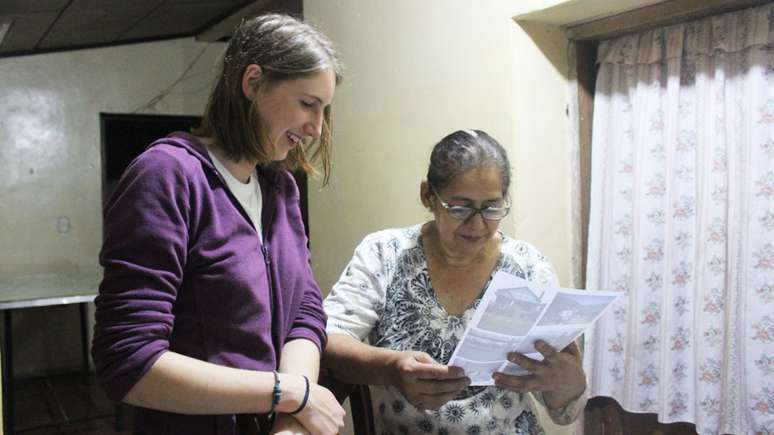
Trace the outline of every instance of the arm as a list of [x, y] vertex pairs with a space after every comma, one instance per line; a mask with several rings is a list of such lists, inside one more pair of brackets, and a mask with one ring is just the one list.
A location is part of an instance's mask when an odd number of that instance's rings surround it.
[[[294, 231], [300, 247], [299, 257], [303, 256], [305, 263], [302, 288], [304, 289], [298, 309], [283, 347], [278, 370], [283, 373], [305, 375], [309, 381], [309, 400], [320, 395], [332, 397], [331, 393], [317, 384], [319, 374], [321, 349], [325, 347], [327, 339], [325, 328], [327, 318], [322, 306], [322, 296], [311, 267], [311, 259], [300, 210], [298, 189], [292, 176], [288, 172], [284, 172], [285, 190], [286, 209], [288, 223]], [[304, 405], [303, 411], [293, 415], [285, 413], [277, 414], [272, 430], [272, 434], [309, 434], [303, 422], [311, 418], [322, 420], [337, 430], [343, 427], [343, 418], [344, 412], [337, 402], [332, 406], [312, 412], [307, 412], [307, 408], [314, 405], [313, 401]], [[314, 414], [312, 417], [307, 416], [308, 413]]]
[[[124, 401], [133, 405], [177, 413], [196, 414], [266, 413], [271, 409], [274, 380], [273, 373], [228, 368], [205, 362], [172, 352], [165, 352], [128, 393]], [[298, 421], [313, 434], [336, 434], [343, 426], [343, 410], [330, 392], [310, 382], [311, 391], [303, 411], [297, 414]], [[275, 409], [279, 413], [293, 412], [299, 408], [305, 394], [306, 384], [300, 374], [280, 373], [279, 377], [282, 393]], [[302, 362], [286, 365], [294, 371], [316, 370], [318, 357], [315, 343], [297, 340], [295, 345], [284, 347], [289, 350], [289, 357], [300, 361], [314, 361], [308, 365]], [[309, 358], [310, 350], [317, 358]]]
[[283, 348], [279, 371], [283, 373], [290, 373], [308, 376], [310, 389], [309, 400], [300, 413], [291, 416], [285, 413], [295, 411], [298, 407], [288, 410], [283, 409], [278, 415], [272, 430], [272, 434], [299, 434], [316, 433], [311, 431], [307, 432], [306, 427], [315, 427], [313, 423], [323, 424], [337, 431], [343, 427], [343, 421], [344, 411], [335, 399], [323, 402], [321, 407], [311, 398], [321, 396], [333, 398], [332, 393], [316, 384], [318, 378], [320, 355], [316, 344], [308, 340], [300, 339], [287, 342]]
[[[302, 374], [308, 377], [310, 384], [317, 381], [319, 370], [319, 364], [320, 354], [315, 344], [306, 340], [299, 339], [287, 342], [283, 348], [281, 361], [279, 371], [283, 373], [289, 373]], [[300, 422], [288, 414], [278, 414], [272, 428], [272, 434], [309, 434]], [[286, 411], [291, 412], [295, 410]]]
[[446, 366], [438, 363], [425, 353], [416, 351], [396, 351], [368, 345], [343, 334], [331, 334], [323, 359], [325, 365], [336, 379], [354, 384], [395, 386], [410, 403], [419, 409], [436, 409], [452, 399], [469, 384], [469, 379], [464, 376], [463, 370], [457, 367]]
[[[266, 413], [270, 411], [274, 378], [272, 372], [261, 372], [225, 367], [191, 358], [168, 350], [162, 354], [148, 371], [130, 390], [124, 399], [125, 402], [137, 406], [171, 412], [193, 414]], [[276, 410], [280, 412], [291, 412], [299, 406], [303, 398], [305, 387], [302, 376], [282, 373], [280, 377], [282, 396]]]
[[389, 385], [393, 383], [393, 378], [389, 371], [389, 360], [395, 352], [391, 350], [368, 345], [363, 342], [380, 319], [378, 307], [383, 305], [386, 298], [385, 281], [391, 279], [386, 275], [387, 264], [396, 261], [391, 257], [380, 257], [375, 253], [382, 251], [381, 247], [384, 243], [378, 233], [366, 236], [356, 248], [351, 259], [323, 303], [328, 316], [327, 326], [328, 343], [322, 358], [324, 367], [335, 380], [352, 384], [375, 385]]
[[340, 333], [331, 333], [328, 339], [328, 345], [323, 356], [323, 364], [337, 380], [343, 381], [351, 384], [374, 385], [394, 385], [396, 381], [393, 371], [394, 362], [399, 352], [366, 344], [351, 337]]
[[469, 383], [459, 368], [443, 366], [424, 353], [411, 351], [400, 352], [368, 345], [362, 342], [379, 320], [380, 307], [385, 301], [385, 281], [389, 280], [388, 267], [394, 261], [393, 250], [384, 246], [397, 241], [378, 234], [367, 236], [356, 249], [354, 255], [325, 301], [325, 308], [328, 314], [328, 343], [323, 358], [323, 364], [335, 380], [366, 385], [388, 385], [397, 387], [407, 400], [418, 408], [437, 408], [452, 398]]
[[283, 347], [280, 365], [278, 371], [282, 373], [289, 373], [308, 376], [307, 377], [312, 384], [317, 382], [319, 370], [320, 353], [316, 345], [312, 341], [301, 339], [288, 341]]
[[572, 343], [559, 353], [545, 342], [537, 341], [535, 347], [544, 357], [544, 361], [537, 361], [516, 353], [512, 353], [507, 356], [509, 360], [530, 372], [530, 375], [518, 376], [509, 375], [502, 373], [494, 373], [495, 383], [498, 387], [522, 393], [532, 392], [536, 399], [547, 407], [550, 416], [555, 423], [564, 425], [572, 423], [584, 408], [587, 400], [587, 390], [585, 374], [583, 370], [581, 354], [576, 344]]
[[297, 241], [297, 255], [299, 259], [303, 258], [303, 270], [297, 287], [303, 290], [299, 306], [287, 335], [281, 364], [287, 362], [288, 358], [284, 357], [286, 351], [290, 350], [287, 346], [295, 347], [294, 341], [310, 341], [316, 345], [317, 368], [312, 371], [316, 380], [319, 367], [319, 356], [326, 345], [327, 335], [325, 330], [327, 318], [323, 305], [321, 291], [315, 279], [311, 264], [311, 254], [309, 250], [300, 209], [298, 188], [293, 177], [289, 173], [284, 172], [286, 210], [288, 223]]

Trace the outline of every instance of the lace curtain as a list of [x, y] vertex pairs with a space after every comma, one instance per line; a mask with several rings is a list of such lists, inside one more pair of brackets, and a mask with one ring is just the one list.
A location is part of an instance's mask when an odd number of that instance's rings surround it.
[[695, 422], [699, 434], [774, 434], [774, 3], [759, 7], [618, 38], [601, 44], [594, 110], [591, 203], [587, 288], [620, 291], [625, 295], [587, 336], [586, 366], [593, 396], [613, 396], [627, 411], [657, 413], [660, 422]]

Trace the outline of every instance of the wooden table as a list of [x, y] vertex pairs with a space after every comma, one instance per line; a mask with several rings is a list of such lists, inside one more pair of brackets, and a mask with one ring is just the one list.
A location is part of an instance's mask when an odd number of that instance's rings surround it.
[[4, 334], [2, 342], [2, 376], [4, 433], [10, 435], [14, 434], [13, 361], [13, 346], [12, 317], [14, 310], [60, 305], [79, 304], [81, 333], [82, 357], [84, 371], [89, 372], [89, 352], [87, 304], [95, 299], [102, 276], [101, 269], [90, 272], [23, 275], [8, 277], [0, 277], [0, 311], [2, 311], [4, 326]]

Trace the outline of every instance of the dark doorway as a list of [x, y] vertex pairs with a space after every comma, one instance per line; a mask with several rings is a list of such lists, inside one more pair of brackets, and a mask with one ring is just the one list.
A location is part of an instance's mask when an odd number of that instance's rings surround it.
[[[103, 179], [102, 187], [103, 205], [111, 195], [126, 167], [154, 141], [176, 131], [189, 131], [201, 123], [201, 117], [197, 116], [122, 114], [110, 114], [100, 113], [101, 128]], [[305, 173], [297, 172], [293, 174], [298, 185], [300, 196], [300, 208], [307, 238], [309, 238], [307, 187], [307, 178]]]
[[175, 131], [188, 131], [192, 128], [199, 125], [201, 118], [196, 116], [148, 115], [126, 114], [106, 114], [100, 114], [102, 151], [103, 182], [102, 186], [103, 204], [109, 198], [122, 174], [131, 161], [144, 151], [150, 143]]

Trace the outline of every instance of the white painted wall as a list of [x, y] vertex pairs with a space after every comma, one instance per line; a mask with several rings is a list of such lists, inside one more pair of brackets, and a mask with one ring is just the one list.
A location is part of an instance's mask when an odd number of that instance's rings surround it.
[[[97, 257], [102, 240], [101, 155], [99, 112], [128, 113], [142, 106], [175, 81], [202, 50], [207, 50], [183, 81], [149, 113], [200, 115], [206, 102], [214, 64], [223, 46], [219, 43], [206, 45], [187, 38], [168, 41], [0, 59], [0, 187], [0, 271], [0, 275], [14, 275], [88, 270], [97, 267]], [[78, 364], [80, 353], [77, 312], [73, 307], [27, 309], [14, 317], [16, 373], [23, 376], [43, 370], [56, 370]], [[60, 216], [69, 220], [69, 231], [61, 234], [56, 228]]]

